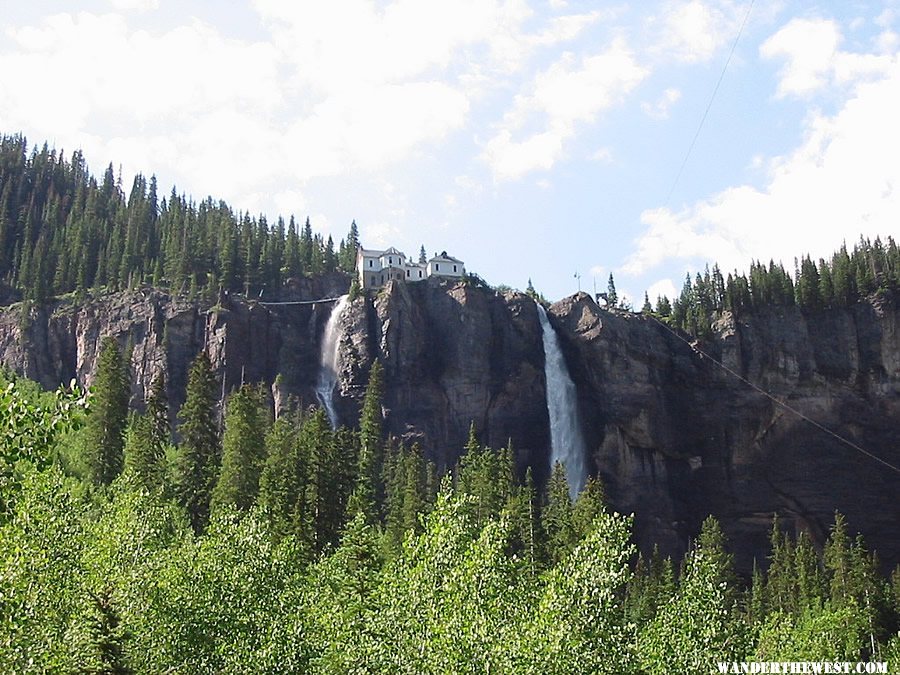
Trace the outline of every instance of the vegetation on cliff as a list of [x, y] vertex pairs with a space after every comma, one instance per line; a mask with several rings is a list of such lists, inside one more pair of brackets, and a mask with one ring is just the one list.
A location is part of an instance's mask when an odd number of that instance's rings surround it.
[[[865, 297], [882, 296], [900, 291], [900, 246], [889, 236], [886, 243], [877, 238], [873, 241], [861, 238], [849, 253], [845, 243], [829, 260], [821, 259], [817, 263], [808, 256], [796, 262], [793, 276], [786, 271], [781, 263], [752, 262], [749, 274], [729, 273], [725, 278], [717, 264], [694, 276], [687, 275], [680, 295], [671, 301], [666, 297], [657, 298], [655, 311], [678, 328], [699, 337], [709, 336], [713, 322], [727, 312], [740, 316], [758, 310], [775, 307], [796, 307], [809, 312], [850, 307]], [[650, 301], [645, 295], [644, 312], [650, 311]]]
[[[767, 574], [757, 569], [748, 583], [737, 579], [718, 523], [708, 518], [677, 572], [671, 559], [639, 555], [630, 541], [631, 519], [608, 511], [600, 484], [592, 480], [572, 505], [561, 466], [541, 491], [515, 475], [512, 447], [498, 451], [480, 445], [474, 426], [460, 464], [440, 480], [419, 450], [380, 437], [379, 372], [375, 371], [360, 431], [331, 430], [321, 410], [293, 410], [272, 421], [267, 399], [253, 386], [234, 391], [226, 404], [221, 442], [208, 369], [202, 354], [191, 374], [192, 393], [181, 414], [181, 447], [152, 450], [140, 461], [111, 461], [108, 466], [126, 467], [108, 485], [71, 458], [97, 441], [91, 428], [120, 420], [114, 387], [96, 389], [86, 414], [80, 392], [45, 394], [20, 379], [3, 386], [6, 416], [0, 417], [5, 504], [0, 521], [0, 660], [14, 672], [423, 672], [622, 673], [713, 672], [717, 661], [768, 660], [897, 660], [899, 654], [900, 570], [887, 580], [879, 576], [875, 559], [838, 515], [821, 556], [805, 537], [790, 538], [774, 523]], [[156, 406], [130, 418], [125, 433], [151, 438], [164, 428]], [[210, 455], [194, 467], [185, 457]], [[196, 500], [187, 494], [196, 475]]]
[[353, 271], [359, 240], [355, 223], [351, 224], [347, 237], [338, 244], [313, 232], [308, 218], [301, 226], [292, 218], [269, 223], [265, 217], [235, 212], [227, 203], [210, 198], [197, 202], [173, 189], [167, 197], [159, 195], [156, 178], [137, 175], [127, 192], [110, 163], [100, 180], [91, 175], [79, 150], [68, 159], [47, 145], [29, 150], [24, 136], [0, 136], [0, 280], [27, 300], [40, 301], [55, 295], [95, 288], [117, 290], [147, 283], [181, 292], [221, 289], [256, 293], [279, 288], [288, 278], [337, 270]]

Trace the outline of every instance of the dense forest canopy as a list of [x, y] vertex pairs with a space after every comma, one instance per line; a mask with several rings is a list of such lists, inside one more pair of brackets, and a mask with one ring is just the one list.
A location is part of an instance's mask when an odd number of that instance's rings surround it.
[[[770, 261], [768, 265], [758, 262], [751, 263], [749, 274], [729, 273], [725, 278], [717, 265], [706, 268], [703, 274], [687, 275], [680, 295], [672, 301], [665, 297], [657, 298], [656, 313], [669, 318], [675, 326], [698, 337], [708, 335], [713, 322], [727, 311], [739, 316], [757, 310], [775, 307], [797, 307], [810, 312], [848, 307], [867, 297], [896, 293], [900, 286], [900, 248], [891, 236], [884, 244], [878, 237], [873, 241], [861, 238], [849, 253], [845, 244], [829, 260], [821, 259], [817, 263], [808, 256], [796, 261], [793, 277], [787, 272], [782, 264]], [[650, 311], [649, 298], [645, 298], [644, 311]]]
[[339, 245], [313, 232], [308, 217], [302, 226], [291, 216], [287, 223], [281, 218], [270, 224], [265, 217], [236, 212], [224, 202], [210, 198], [197, 203], [172, 189], [167, 197], [159, 194], [156, 178], [137, 174], [127, 194], [110, 163], [99, 181], [90, 174], [80, 151], [73, 152], [71, 160], [46, 145], [29, 151], [25, 137], [16, 135], [0, 137], [0, 279], [27, 299], [37, 301], [56, 295], [98, 287], [116, 290], [146, 283], [168, 287], [178, 292], [217, 289], [251, 292], [280, 287], [287, 278], [342, 269], [352, 272], [359, 240], [355, 222]]

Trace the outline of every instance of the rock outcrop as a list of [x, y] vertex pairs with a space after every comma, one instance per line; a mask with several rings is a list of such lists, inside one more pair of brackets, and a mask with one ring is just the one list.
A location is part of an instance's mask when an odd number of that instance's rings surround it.
[[[806, 314], [795, 308], [779, 308], [747, 318], [722, 317], [710, 339], [698, 344], [649, 317], [600, 309], [587, 294], [578, 294], [554, 304], [549, 311], [577, 389], [591, 471], [602, 476], [615, 509], [635, 513], [635, 532], [640, 546], [658, 542], [664, 552], [680, 555], [709, 512], [720, 518], [743, 570], [766, 551], [772, 514], [823, 543], [835, 510], [842, 511], [888, 564], [900, 562], [900, 475], [865, 454], [864, 450], [900, 466], [900, 317], [895, 300], [860, 304], [848, 309]], [[434, 279], [414, 284], [392, 282], [384, 291], [351, 302], [342, 318], [338, 416], [346, 424], [355, 423], [372, 361], [377, 357], [385, 364], [385, 427], [395, 436], [419, 442], [440, 467], [450, 466], [460, 454], [472, 422], [484, 443], [497, 447], [512, 442], [520, 471], [531, 465], [539, 479], [547, 475], [550, 440], [540, 324], [533, 300], [521, 293], [498, 294], [483, 288]], [[207, 349], [226, 392], [244, 381], [270, 384], [276, 409], [293, 397], [303, 404], [314, 403], [320, 340], [333, 303], [273, 304], [224, 296], [214, 305], [147, 289], [91, 299], [60, 301], [26, 312], [14, 306], [0, 312], [0, 362], [52, 388], [73, 378], [89, 385], [102, 336], [115, 335], [131, 355], [134, 404], [140, 406], [156, 372], [166, 371], [173, 410], [183, 401], [188, 365], [199, 350]], [[306, 303], [346, 292], [346, 276], [301, 282], [276, 300]], [[854, 449], [819, 426], [832, 430], [859, 447]]]

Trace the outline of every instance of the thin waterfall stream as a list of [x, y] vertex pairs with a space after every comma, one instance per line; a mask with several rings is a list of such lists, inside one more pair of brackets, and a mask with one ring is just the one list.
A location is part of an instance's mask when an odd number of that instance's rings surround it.
[[565, 467], [571, 497], [574, 501], [586, 483], [586, 450], [579, 419], [576, 388], [569, 374], [557, 335], [550, 322], [545, 309], [540, 304], [536, 303], [541, 325], [545, 360], [546, 395], [551, 435], [551, 471], [557, 460]]
[[316, 393], [326, 412], [331, 428], [336, 429], [338, 424], [337, 413], [334, 403], [334, 390], [337, 383], [340, 364], [340, 339], [342, 334], [341, 317], [348, 301], [348, 295], [344, 295], [334, 304], [323, 334], [320, 357], [320, 369], [316, 387]]

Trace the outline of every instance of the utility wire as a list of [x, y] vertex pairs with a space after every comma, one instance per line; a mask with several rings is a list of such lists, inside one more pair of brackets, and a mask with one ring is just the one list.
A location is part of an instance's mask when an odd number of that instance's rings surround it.
[[306, 301], [259, 301], [255, 304], [266, 306], [302, 305], [312, 305], [332, 302], [340, 300], [342, 296], [338, 296], [339, 297], [324, 298]]
[[868, 451], [855, 443], [817, 422], [773, 395], [700, 349], [696, 344], [689, 341], [683, 336], [651, 314], [650, 317], [680, 340], [684, 342], [703, 358], [707, 359], [786, 410], [790, 412], [851, 448], [876, 461], [900, 475], [900, 468]]
[[751, 0], [741, 25], [733, 43], [723, 68], [698, 126], [674, 180], [665, 199], [665, 203], [667, 206], [682, 175], [703, 127], [723, 80], [728, 67], [730, 63], [748, 20], [754, 4], [755, 0]]
[[[807, 416], [770, 393], [703, 351], [669, 326], [650, 314], [651, 318], [702, 357], [707, 359], [776, 404], [852, 449], [872, 459], [900, 475], [899, 467], [879, 457]], [[751, 0], [749, 4], [743, 20], [703, 114], [686, 153], [666, 197], [665, 204], [669, 204], [674, 191], [682, 176], [722, 83], [727, 70], [750, 16], [755, 0]]]

